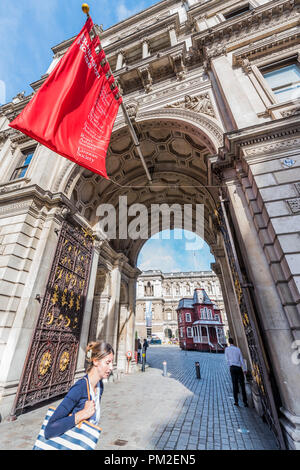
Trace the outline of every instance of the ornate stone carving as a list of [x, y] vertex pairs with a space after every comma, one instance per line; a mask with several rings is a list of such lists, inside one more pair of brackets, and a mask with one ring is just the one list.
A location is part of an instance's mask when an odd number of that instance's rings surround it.
[[152, 89], [152, 83], [153, 81], [151, 75], [149, 66], [144, 66], [146, 67], [140, 67], [138, 70], [142, 83], [144, 88], [147, 93], [151, 91]]
[[197, 113], [203, 113], [213, 117], [215, 117], [215, 113], [212, 106], [208, 93], [192, 97], [189, 95], [185, 95], [184, 101], [180, 101], [167, 106], [165, 107], [172, 108], [179, 108], [188, 109]]
[[6, 193], [12, 191], [13, 191], [20, 188], [22, 186], [21, 182], [20, 184], [10, 185], [1, 187], [0, 190], [0, 194]]
[[134, 121], [136, 118], [138, 110], [139, 104], [137, 101], [131, 101], [130, 103], [126, 104], [126, 109], [128, 113], [130, 120]]
[[299, 213], [300, 211], [300, 198], [294, 198], [296, 199], [291, 199], [286, 201], [288, 204], [290, 208], [293, 213]]
[[300, 106], [296, 106], [298, 107], [295, 107], [291, 109], [286, 110], [281, 112], [282, 117], [287, 117], [300, 114]]
[[171, 57], [173, 64], [174, 70], [176, 74], [178, 80], [181, 80], [185, 78], [186, 72], [186, 68], [184, 64], [183, 54], [182, 53], [178, 53], [175, 55], [171, 56]]
[[299, 183], [295, 183], [296, 190], [297, 190], [300, 195], [300, 183], [298, 182]]

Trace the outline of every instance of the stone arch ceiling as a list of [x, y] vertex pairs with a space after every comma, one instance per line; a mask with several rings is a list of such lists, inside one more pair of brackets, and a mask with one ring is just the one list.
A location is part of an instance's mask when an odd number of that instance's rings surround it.
[[[181, 128], [165, 120], [158, 120], [139, 123], [136, 130], [147, 166], [152, 175], [152, 185], [148, 182], [144, 169], [132, 141], [127, 128], [119, 129], [113, 134], [107, 156], [107, 172], [111, 182], [87, 170], [81, 171], [71, 195], [71, 200], [76, 206], [83, 217], [94, 227], [97, 221], [96, 214], [97, 207], [101, 203], [112, 203], [118, 210], [119, 196], [127, 196], [127, 204], [141, 203], [148, 207], [152, 204], [194, 204], [205, 204], [205, 220], [204, 237], [208, 244], [216, 243], [216, 237], [210, 218], [214, 211], [218, 190], [213, 187], [208, 187], [208, 156], [217, 152], [209, 138], [203, 133], [194, 134], [186, 132]], [[122, 251], [134, 266], [139, 252], [146, 240], [129, 240], [111, 240], [111, 245], [117, 251]], [[195, 218], [195, 210], [192, 217]], [[150, 231], [150, 220], [148, 226]]]

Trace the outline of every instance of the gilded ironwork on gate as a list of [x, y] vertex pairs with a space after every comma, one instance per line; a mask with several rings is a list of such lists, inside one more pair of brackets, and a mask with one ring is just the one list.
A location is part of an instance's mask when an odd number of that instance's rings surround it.
[[15, 415], [27, 408], [64, 393], [68, 391], [73, 382], [74, 378], [80, 335], [92, 257], [93, 245], [93, 236], [84, 228], [65, 222], [61, 230], [55, 255], [38, 319], [26, 360], [16, 398], [14, 409]]
[[255, 382], [256, 389], [259, 394], [263, 408], [264, 416], [266, 420], [273, 432], [281, 448], [285, 448], [285, 445], [279, 421], [269, 377], [269, 369], [263, 349], [259, 332], [256, 324], [254, 307], [249, 292], [249, 285], [241, 272], [237, 258], [233, 251], [233, 241], [230, 237], [229, 233], [230, 228], [226, 222], [225, 218], [227, 215], [223, 213], [225, 209], [220, 204], [215, 214], [217, 218], [219, 227], [223, 237], [232, 276], [237, 299], [247, 341], [252, 363], [252, 377]]

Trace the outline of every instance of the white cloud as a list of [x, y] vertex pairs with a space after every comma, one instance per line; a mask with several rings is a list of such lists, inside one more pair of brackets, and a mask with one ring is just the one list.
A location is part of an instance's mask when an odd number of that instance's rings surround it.
[[175, 254], [173, 251], [171, 246], [166, 251], [166, 245], [160, 245], [159, 241], [154, 242], [144, 245], [139, 257], [138, 264], [139, 269], [144, 270], [142, 271], [157, 269], [166, 272], [176, 272], [181, 271], [179, 264], [177, 262]]
[[2, 80], [0, 80], [0, 105], [5, 104], [6, 102], [6, 85], [4, 81]]
[[117, 21], [121, 21], [133, 15], [138, 12], [139, 12], [144, 9], [144, 4], [142, 3], [136, 4], [134, 8], [128, 8], [123, 1], [118, 6], [116, 11], [117, 15]]

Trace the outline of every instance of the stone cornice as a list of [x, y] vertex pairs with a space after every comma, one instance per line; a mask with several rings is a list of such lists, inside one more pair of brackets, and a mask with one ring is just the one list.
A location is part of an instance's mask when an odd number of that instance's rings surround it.
[[297, 149], [300, 144], [300, 123], [297, 115], [292, 115], [288, 117], [246, 128], [239, 131], [234, 131], [224, 134], [224, 147], [219, 150], [219, 158], [213, 165], [214, 171], [219, 171], [224, 168], [232, 167], [234, 161], [238, 160], [243, 157], [245, 159], [263, 155], [267, 156], [271, 153], [280, 153], [288, 151], [292, 148]]
[[160, 36], [163, 32], [167, 32], [168, 28], [172, 25], [177, 30], [179, 26], [178, 12], [165, 18], [160, 21], [155, 21], [154, 24], [144, 29], [137, 30], [136, 32], [124, 37], [121, 33], [120, 38], [116, 41], [103, 47], [107, 56], [111, 55], [113, 52], [116, 53], [118, 49], [124, 49], [126, 52], [126, 47], [130, 46], [131, 48], [135, 45], [140, 45], [143, 39], [151, 40], [152, 38], [156, 37], [159, 32]]
[[30, 84], [31, 88], [36, 92], [41, 86], [47, 78], [48, 78], [49, 74], [44, 74], [40, 79]]
[[30, 137], [12, 128], [9, 128], [2, 131], [0, 131], [0, 144], [8, 139], [14, 144], [20, 145], [30, 141], [31, 141], [35, 146], [37, 142]]
[[295, 46], [299, 49], [300, 29], [300, 25], [291, 30], [281, 33], [270, 36], [247, 46], [233, 53], [232, 57], [232, 61], [233, 65], [241, 65], [244, 59], [252, 60], [257, 59], [263, 56], [275, 53], [281, 50], [286, 51], [288, 45], [291, 46]]
[[4, 105], [0, 107], [0, 115], [2, 115], [6, 117], [10, 122], [18, 116], [18, 115], [24, 108], [28, 103], [32, 97], [33, 94], [30, 95], [22, 98], [22, 99], [15, 103], [13, 101]]
[[[215, 49], [215, 43], [218, 47], [219, 55], [225, 52], [222, 50], [229, 51], [247, 45], [256, 40], [259, 32], [262, 39], [271, 34], [273, 30], [280, 31], [299, 24], [299, 14], [295, 7], [300, 5], [300, 0], [276, 0], [261, 6], [230, 20], [225, 21], [210, 28], [202, 32], [196, 33], [192, 36], [193, 46], [207, 49]], [[285, 18], [284, 12], [289, 12], [292, 18]], [[251, 28], [253, 28], [253, 34], [244, 34]], [[273, 19], [278, 17], [278, 22]]]
[[[122, 80], [126, 80], [128, 74], [128, 77], [132, 72], [137, 71], [141, 68], [146, 67], [155, 67], [158, 62], [162, 60], [162, 58], [167, 56], [171, 57], [177, 54], [182, 54], [183, 60], [187, 52], [186, 50], [186, 46], [185, 42], [182, 42], [174, 46], [152, 55], [135, 63], [135, 64], [124, 67], [119, 70], [114, 72], [114, 77], [117, 79], [121, 79], [121, 83], [122, 85]], [[171, 59], [172, 65], [175, 74], [175, 69], [174, 64]], [[141, 89], [142, 87], [142, 81], [141, 83]]]

